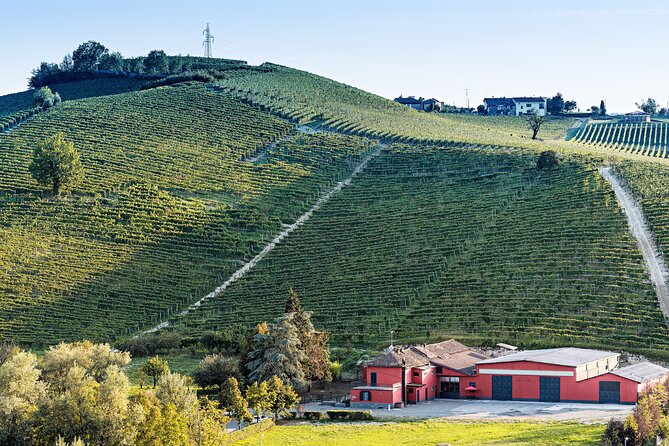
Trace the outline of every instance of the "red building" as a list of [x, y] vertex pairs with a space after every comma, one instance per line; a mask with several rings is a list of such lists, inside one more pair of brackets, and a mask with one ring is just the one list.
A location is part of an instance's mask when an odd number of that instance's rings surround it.
[[610, 352], [576, 348], [560, 348], [519, 352], [495, 358], [491, 358], [471, 350], [454, 340], [435, 344], [407, 347], [393, 347], [363, 367], [363, 375], [366, 385], [353, 388], [351, 392], [351, 404], [355, 407], [398, 407], [436, 398], [456, 398], [566, 402], [618, 403], [636, 403], [639, 393], [666, 379], [669, 375], [669, 369], [647, 362], [619, 368], [619, 354]]

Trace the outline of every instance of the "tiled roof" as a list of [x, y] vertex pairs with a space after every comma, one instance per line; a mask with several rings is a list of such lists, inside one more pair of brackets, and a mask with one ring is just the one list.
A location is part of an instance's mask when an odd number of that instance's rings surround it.
[[618, 353], [569, 347], [565, 348], [560, 348], [537, 350], [529, 350], [503, 356], [478, 362], [478, 364], [494, 364], [521, 361], [525, 361], [573, 367], [614, 356]]
[[503, 106], [514, 107], [515, 105], [514, 100], [511, 98], [500, 97], [502, 98], [485, 98], [484, 101], [489, 107], [492, 106]]
[[393, 347], [373, 360], [367, 363], [368, 366], [385, 367], [401, 367], [404, 361], [404, 366], [409, 367], [419, 367], [431, 365], [441, 366], [454, 370], [469, 374], [473, 373], [476, 363], [489, 357], [472, 351], [466, 346], [452, 339], [450, 340], [432, 344], [426, 344], [404, 347]]
[[669, 375], [669, 369], [663, 367], [649, 362], [643, 362], [611, 371], [612, 374], [626, 378], [639, 383], [643, 383], [665, 377], [665, 376]]
[[517, 102], [545, 102], [546, 100], [545, 98], [541, 97], [514, 97], [513, 100]]

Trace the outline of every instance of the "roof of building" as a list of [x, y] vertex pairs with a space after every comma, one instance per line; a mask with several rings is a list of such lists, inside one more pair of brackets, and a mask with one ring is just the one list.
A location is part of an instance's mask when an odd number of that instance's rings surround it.
[[625, 116], [647, 115], [649, 114], [643, 111], [633, 111], [635, 112], [630, 112], [625, 114]]
[[514, 97], [513, 100], [517, 102], [545, 102], [546, 100], [545, 98], [541, 97]]
[[612, 374], [626, 378], [639, 383], [643, 383], [655, 380], [669, 375], [669, 369], [663, 367], [649, 362], [644, 362], [636, 364], [611, 371]]
[[607, 358], [619, 354], [611, 352], [569, 347], [559, 348], [537, 350], [528, 350], [478, 362], [478, 364], [492, 364], [522, 361], [533, 362], [574, 367]]
[[366, 364], [369, 366], [384, 367], [400, 367], [403, 365], [410, 368], [431, 365], [441, 366], [467, 374], [473, 373], [476, 363], [489, 357], [471, 350], [466, 346], [452, 339], [438, 343], [399, 347], [390, 347], [387, 351]]
[[426, 103], [438, 103], [442, 102], [435, 98], [431, 98], [426, 100], [422, 102]]
[[421, 100], [417, 99], [414, 97], [408, 97], [406, 98], [400, 97], [394, 99], [394, 101], [399, 103], [402, 104], [421, 104], [422, 102]]
[[515, 106], [514, 100], [511, 98], [502, 97], [500, 98], [485, 98], [484, 101], [488, 106], [507, 106], [511, 107]]

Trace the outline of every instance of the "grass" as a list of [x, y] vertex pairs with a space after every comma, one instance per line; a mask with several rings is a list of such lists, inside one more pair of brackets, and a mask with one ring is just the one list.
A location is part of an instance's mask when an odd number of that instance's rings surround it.
[[502, 445], [526, 446], [598, 445], [605, 426], [568, 423], [517, 422], [485, 422], [417, 421], [415, 422], [380, 423], [324, 423], [320, 424], [302, 423], [277, 426], [264, 433], [262, 439], [257, 435], [238, 443], [241, 446], [246, 445], [250, 446], [262, 443], [263, 446], [285, 445], [300, 446], [330, 446], [363, 445], [368, 446], [403, 445], [410, 446], [425, 445], [433, 446], [440, 443], [463, 446]]

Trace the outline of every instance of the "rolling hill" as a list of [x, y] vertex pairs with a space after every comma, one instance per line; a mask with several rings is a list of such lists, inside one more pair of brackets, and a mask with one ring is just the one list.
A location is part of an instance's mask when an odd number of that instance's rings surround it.
[[[337, 344], [376, 346], [385, 343], [392, 329], [402, 341], [454, 336], [480, 343], [510, 341], [526, 346], [578, 345], [628, 349], [663, 356], [669, 352], [668, 331], [640, 255], [613, 194], [595, 168], [604, 152], [562, 140], [572, 120], [550, 120], [540, 142], [529, 139], [521, 119], [425, 114], [326, 78], [267, 63], [257, 70], [232, 66], [216, 84], [189, 82], [139, 91], [139, 82], [103, 87], [100, 80], [54, 87], [67, 99], [62, 105], [37, 115], [0, 137], [0, 338], [39, 345], [84, 337], [102, 341], [132, 335], [165, 321], [188, 337], [235, 322], [254, 324], [279, 314], [288, 288], [295, 287], [319, 328], [330, 330]], [[86, 180], [66, 198], [51, 198], [30, 176], [27, 169], [35, 143], [62, 130], [80, 151]], [[638, 162], [631, 157], [617, 169], [641, 198], [662, 247], [666, 244], [667, 199], [646, 190], [662, 190], [667, 174], [663, 164]], [[310, 218], [268, 252], [256, 266], [216, 296], [183, 315], [183, 311], [220, 285], [265, 248], [271, 240], [311, 210]], [[536, 171], [536, 153], [550, 148], [561, 152], [562, 166], [553, 172]], [[0, 113], [12, 114], [31, 106], [29, 93], [0, 97]]]

